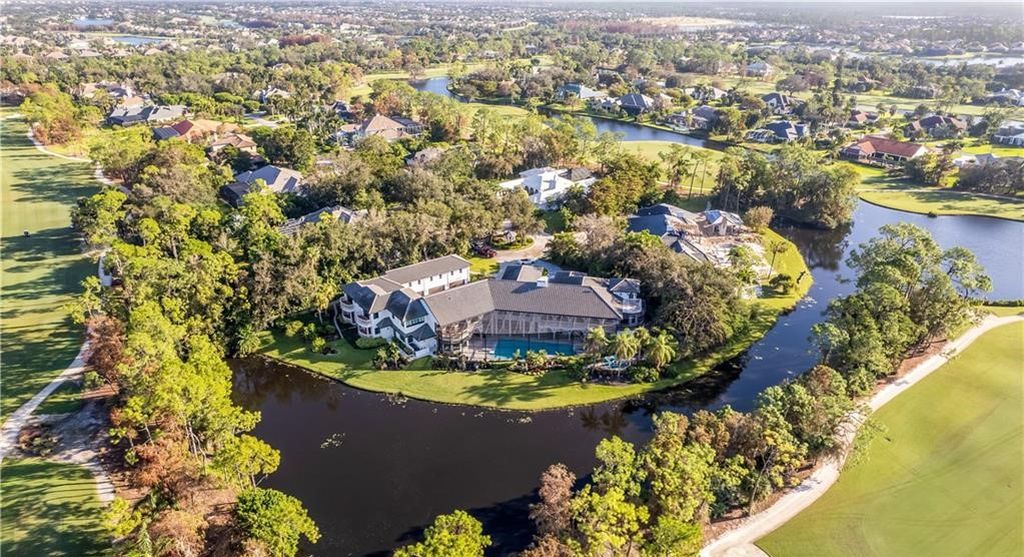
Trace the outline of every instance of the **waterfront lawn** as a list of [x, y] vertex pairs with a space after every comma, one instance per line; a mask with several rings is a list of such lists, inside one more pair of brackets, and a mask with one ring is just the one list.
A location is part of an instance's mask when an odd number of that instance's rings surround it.
[[[688, 150], [701, 152], [709, 157], [707, 164], [701, 163], [700, 170], [693, 179], [694, 187], [694, 194], [702, 196], [706, 193], [710, 193], [716, 184], [719, 170], [719, 162], [724, 156], [723, 152], [716, 150], [684, 145]], [[639, 141], [622, 141], [620, 144], [626, 152], [630, 152], [652, 161], [659, 162], [663, 169], [663, 178], [667, 180], [667, 173], [659, 154], [670, 151], [672, 145], [680, 145], [674, 142], [655, 140], [641, 140]], [[690, 177], [684, 177], [678, 187], [680, 193], [684, 194], [689, 191]]]
[[862, 178], [857, 190], [860, 198], [870, 203], [897, 210], [925, 214], [948, 215], [977, 215], [1024, 221], [1024, 199], [1016, 200], [988, 197], [937, 187], [929, 187], [911, 182], [899, 176], [889, 175], [884, 169], [851, 163], [844, 163], [852, 166]]
[[[578, 382], [565, 372], [556, 370], [537, 376], [499, 370], [464, 372], [431, 369], [429, 357], [414, 361], [404, 369], [383, 371], [370, 369], [375, 350], [358, 349], [346, 340], [340, 339], [330, 344], [335, 354], [315, 354], [300, 337], [289, 338], [279, 331], [261, 332], [262, 355], [299, 366], [365, 390], [398, 394], [422, 400], [516, 410], [539, 410], [596, 403], [676, 386], [708, 372], [720, 363], [736, 356], [767, 333], [780, 313], [793, 307], [809, 290], [812, 280], [808, 271], [798, 287], [788, 295], [771, 295], [754, 302], [754, 314], [744, 330], [737, 332], [731, 340], [714, 352], [697, 359], [677, 362], [671, 365], [666, 378], [653, 383], [615, 385]], [[795, 246], [787, 241], [789, 250], [777, 258], [775, 270], [797, 276], [808, 269]], [[774, 232], [768, 230], [764, 240], [785, 241]]]
[[[3, 375], [3, 389], [0, 398], [0, 414], [6, 416], [38, 392], [73, 360], [80, 346], [80, 328], [72, 324], [61, 307], [80, 289], [80, 282], [95, 270], [95, 265], [81, 254], [79, 241], [70, 225], [70, 211], [79, 197], [90, 195], [97, 190], [90, 164], [59, 159], [36, 150], [26, 136], [28, 125], [21, 119], [6, 119], [2, 123], [3, 147], [0, 157], [2, 192], [2, 268], [0, 294], [0, 331], [5, 342], [0, 357]], [[22, 235], [25, 229], [31, 233], [27, 238]]]
[[838, 481], [825, 495], [781, 528], [756, 543], [770, 555], [778, 557], [809, 556], [823, 557], [891, 555], [912, 556], [950, 555], [999, 556], [1020, 554], [1024, 503], [1024, 437], [1022, 433], [1024, 394], [1020, 363], [1024, 358], [1024, 323], [1012, 323], [986, 333], [959, 356], [878, 411], [873, 418], [887, 429], [865, 444], [867, 460], [847, 467]]
[[0, 533], [0, 553], [7, 557], [53, 555], [96, 556], [105, 554], [104, 535], [101, 524], [102, 506], [97, 495], [95, 480], [88, 469], [78, 465], [50, 462], [32, 458], [20, 460], [5, 460], [0, 471], [4, 480], [0, 484], [0, 513], [3, 517]]

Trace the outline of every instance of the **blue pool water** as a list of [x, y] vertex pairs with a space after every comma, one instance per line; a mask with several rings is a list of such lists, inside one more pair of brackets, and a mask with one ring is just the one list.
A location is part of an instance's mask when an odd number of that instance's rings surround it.
[[571, 344], [530, 340], [524, 339], [499, 339], [496, 344], [494, 350], [495, 358], [512, 359], [517, 349], [520, 353], [520, 357], [525, 357], [527, 351], [544, 351], [550, 355], [558, 354], [567, 355], [575, 354], [575, 352]]

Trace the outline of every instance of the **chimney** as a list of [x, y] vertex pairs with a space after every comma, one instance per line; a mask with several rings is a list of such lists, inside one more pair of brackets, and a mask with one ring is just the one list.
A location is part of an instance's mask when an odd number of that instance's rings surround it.
[[536, 281], [536, 286], [539, 288], [545, 288], [549, 285], [549, 281], [547, 276], [540, 276]]

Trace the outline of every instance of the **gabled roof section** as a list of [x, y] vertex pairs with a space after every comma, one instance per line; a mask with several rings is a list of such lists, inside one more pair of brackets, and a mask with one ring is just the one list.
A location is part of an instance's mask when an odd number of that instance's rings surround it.
[[407, 284], [433, 276], [441, 275], [451, 272], [470, 267], [470, 262], [457, 255], [449, 255], [390, 270], [382, 277], [400, 284]]

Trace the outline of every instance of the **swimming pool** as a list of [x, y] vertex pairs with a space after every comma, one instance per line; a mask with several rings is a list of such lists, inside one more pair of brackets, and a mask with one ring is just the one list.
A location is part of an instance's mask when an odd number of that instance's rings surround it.
[[521, 357], [525, 357], [527, 351], [544, 351], [549, 355], [561, 354], [564, 355], [571, 355], [575, 353], [572, 345], [570, 344], [522, 339], [510, 339], [504, 338], [498, 340], [493, 351], [495, 357], [502, 359], [512, 359], [516, 351], [519, 351]]

